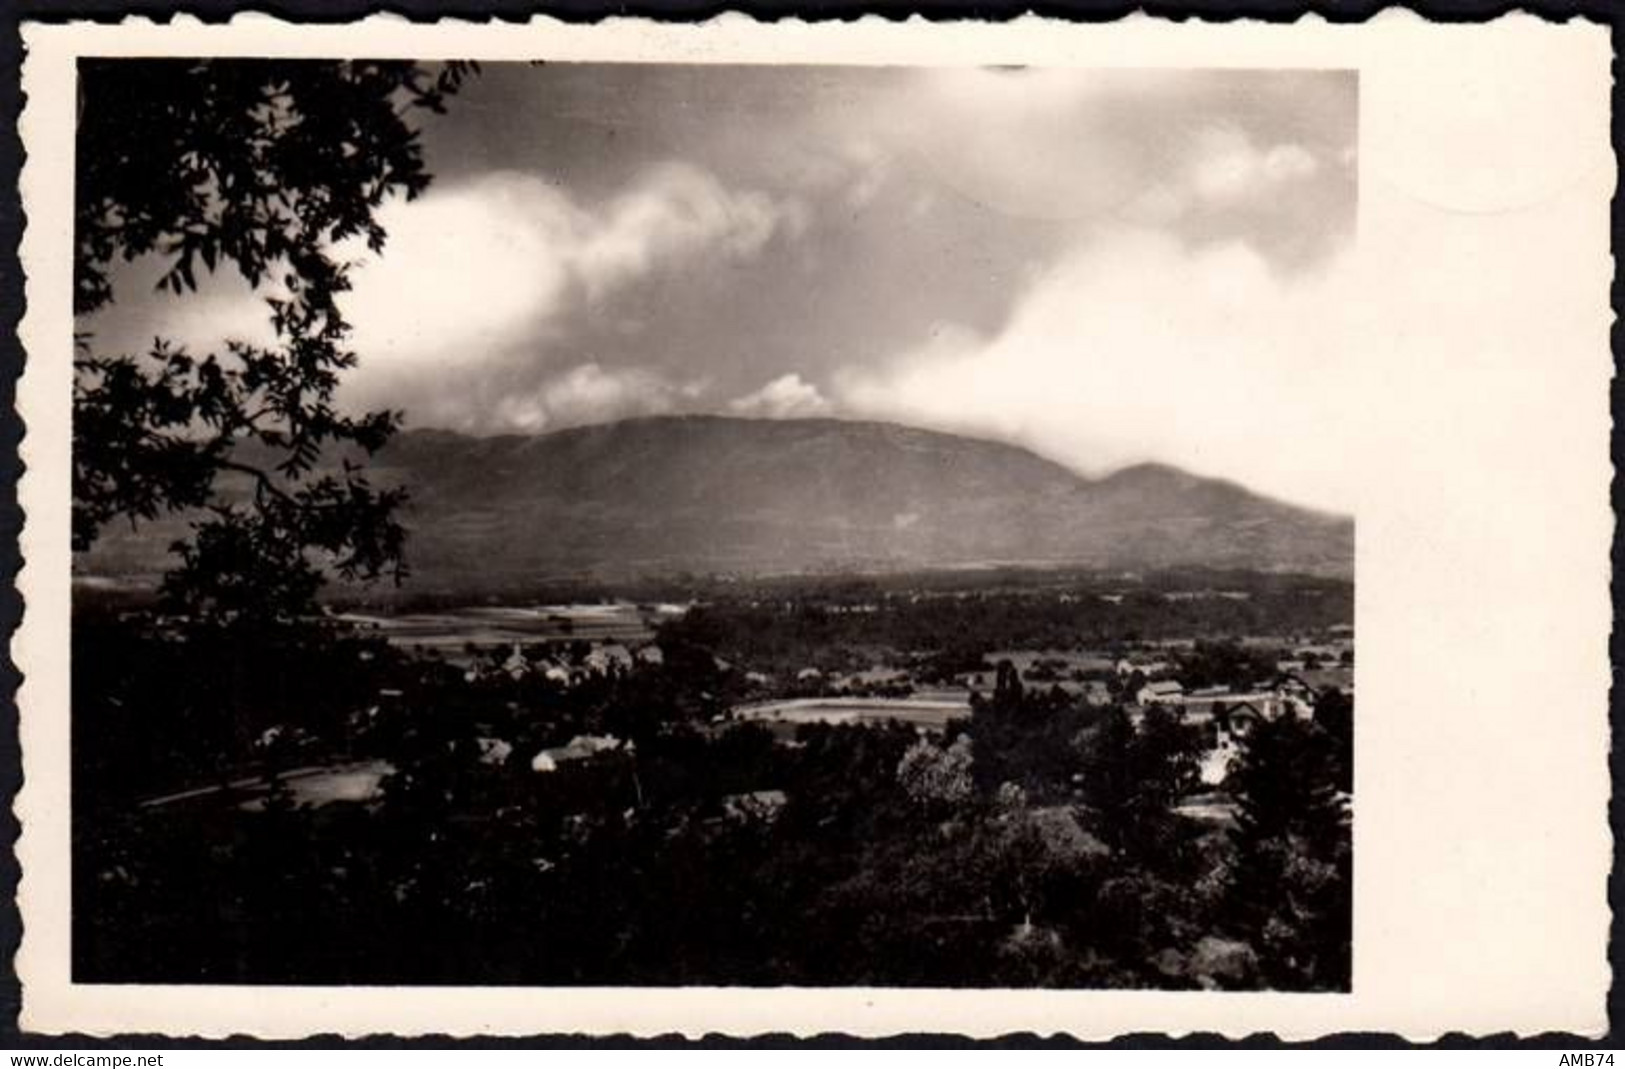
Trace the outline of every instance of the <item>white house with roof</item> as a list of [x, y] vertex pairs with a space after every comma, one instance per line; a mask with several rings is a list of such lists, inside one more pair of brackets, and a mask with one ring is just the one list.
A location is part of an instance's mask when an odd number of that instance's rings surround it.
[[543, 749], [532, 759], [531, 766], [534, 772], [553, 772], [565, 764], [621, 749], [625, 744], [615, 736], [576, 735], [566, 746]]
[[1217, 786], [1224, 781], [1239, 755], [1241, 743], [1261, 721], [1274, 721], [1286, 715], [1308, 720], [1314, 713], [1312, 693], [1306, 693], [1300, 686], [1284, 685], [1265, 690], [1234, 692], [1222, 687], [1199, 688], [1188, 692], [1178, 684], [1166, 681], [1144, 685], [1135, 695], [1142, 711], [1133, 719], [1137, 727], [1144, 721], [1144, 709], [1154, 707], [1176, 710], [1183, 725], [1205, 730], [1208, 746], [1201, 759], [1199, 774], [1204, 785]]
[[1185, 689], [1179, 682], [1171, 680], [1161, 680], [1145, 684], [1137, 691], [1135, 697], [1137, 702], [1142, 705], [1183, 704], [1185, 697]]

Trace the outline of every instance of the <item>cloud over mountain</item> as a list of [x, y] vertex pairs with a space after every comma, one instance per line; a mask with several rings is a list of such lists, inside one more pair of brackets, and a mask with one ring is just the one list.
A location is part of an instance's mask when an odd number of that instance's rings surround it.
[[[1293, 346], [1312, 362], [1329, 342], [1312, 324], [1349, 249], [1355, 206], [1357, 82], [1353, 72], [549, 64], [492, 64], [423, 130], [433, 184], [424, 196], [383, 206], [388, 241], [381, 257], [352, 247], [354, 289], [342, 299], [361, 362], [340, 387], [346, 407], [403, 409], [408, 426], [529, 432], [641, 414], [707, 412], [772, 417], [879, 414], [1002, 435], [1084, 464], [1164, 458], [1334, 505], [1335, 451], [1298, 441], [1327, 392], [1281, 354]], [[206, 350], [231, 337], [270, 342], [263, 298], [229, 275], [206, 278], [197, 296], [152, 295], [153, 264], [121, 270], [116, 304], [79, 325], [109, 348], [142, 347], [157, 334]], [[1245, 395], [1272, 409], [1242, 422], [1225, 411]]]
[[826, 414], [830, 409], [830, 405], [817, 388], [804, 380], [795, 372], [775, 379], [758, 390], [734, 399], [728, 406], [729, 411], [739, 415], [781, 418], [810, 416]]

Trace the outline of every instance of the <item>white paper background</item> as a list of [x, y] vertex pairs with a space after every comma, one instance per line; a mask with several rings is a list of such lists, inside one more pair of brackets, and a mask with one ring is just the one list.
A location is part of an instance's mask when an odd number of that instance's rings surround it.
[[[1608, 138], [1610, 49], [1606, 27], [1511, 17], [1486, 26], [1437, 26], [1395, 11], [1365, 26], [1178, 25], [1137, 18], [1104, 27], [1025, 20], [1003, 25], [893, 23], [757, 25], [737, 16], [697, 27], [617, 21], [597, 26], [414, 26], [385, 18], [350, 27], [291, 26], [245, 17], [229, 25], [25, 26], [26, 371], [18, 401], [25, 424], [23, 624], [12, 649], [20, 668], [25, 785], [21, 794], [24, 1029], [191, 1034], [654, 1032], [1068, 1032], [1095, 1039], [1129, 1031], [1314, 1034], [1379, 1029], [1422, 1039], [1446, 1031], [1605, 1031], [1608, 834], [1609, 416], [1608, 201], [1616, 175]], [[73, 56], [171, 53], [693, 61], [1355, 68], [1360, 71], [1360, 232], [1350, 299], [1336, 310], [1335, 341], [1350, 363], [1338, 379], [1353, 418], [1332, 429], [1359, 476], [1357, 581], [1358, 672], [1354, 988], [1350, 995], [951, 991], [307, 989], [73, 986], [68, 979], [68, 634]]]

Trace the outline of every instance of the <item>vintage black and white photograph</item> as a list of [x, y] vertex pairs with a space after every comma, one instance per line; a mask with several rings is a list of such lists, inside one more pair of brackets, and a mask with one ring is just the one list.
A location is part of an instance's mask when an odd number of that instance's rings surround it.
[[1362, 25], [781, 20], [297, 24], [268, 16], [23, 25], [20, 446], [17, 671], [20, 1028], [44, 1036], [345, 1037], [1127, 1037], [1603, 1035], [1610, 982], [1610, 246], [1612, 52], [1606, 27], [1517, 16], [1447, 27], [1396, 10]]
[[1610, 278], [1610, 40], [1605, 27], [1511, 15], [1475, 27], [1390, 11], [1363, 24], [830, 21], [519, 23], [68, 21], [23, 24], [20, 471], [15, 630], [20, 1028], [47, 1037], [876, 1037], [1043, 1038], [1603, 1035], [1610, 987]]
[[1353, 483], [1335, 434], [1343, 368], [1296, 349], [1293, 333], [1352, 241], [1358, 206], [1359, 78], [1354, 71], [85, 57], [77, 63], [72, 480], [72, 975], [75, 983], [1350, 990], [1355, 641]]

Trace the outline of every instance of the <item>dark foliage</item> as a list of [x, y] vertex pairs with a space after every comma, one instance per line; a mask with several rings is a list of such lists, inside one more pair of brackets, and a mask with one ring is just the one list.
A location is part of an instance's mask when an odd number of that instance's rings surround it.
[[1197, 641], [1193, 648], [1180, 654], [1178, 658], [1179, 677], [1187, 688], [1223, 686], [1236, 691], [1246, 691], [1270, 681], [1276, 674], [1275, 659], [1262, 650], [1245, 647], [1235, 641]]
[[417, 196], [429, 182], [410, 108], [440, 109], [473, 67], [460, 61], [429, 69], [407, 62], [86, 59], [80, 64], [75, 263], [75, 312], [89, 314], [115, 300], [116, 263], [157, 254], [166, 264], [159, 286], [178, 295], [197, 289], [198, 273], [231, 267], [262, 294], [279, 343], [270, 349], [232, 342], [220, 353], [192, 355], [159, 339], [143, 354], [98, 354], [91, 337], [81, 337], [75, 362], [74, 547], [87, 550], [105, 525], [120, 517], [134, 523], [178, 511], [194, 515], [192, 540], [177, 546], [182, 559], [165, 584], [165, 594], [190, 612], [224, 618], [285, 618], [307, 609], [325, 574], [367, 580], [400, 570], [404, 535], [393, 515], [405, 494], [373, 486], [354, 459], [331, 462], [342, 451], [368, 456], [386, 441], [399, 421], [393, 412], [345, 415], [333, 403], [339, 376], [356, 363], [339, 300], [351, 283], [338, 251], [352, 238], [377, 253], [386, 239], [374, 213], [391, 195]]
[[[75, 977], [81, 981], [379, 983], [836, 985], [1347, 988], [1348, 827], [1336, 786], [1341, 746], [1329, 731], [1285, 721], [1259, 729], [1236, 776], [1242, 826], [1233, 836], [1175, 811], [1194, 790], [1198, 739], [1172, 716], [1086, 708], [1049, 689], [1025, 687], [1008, 665], [970, 717], [929, 738], [904, 725], [803, 726], [790, 741], [759, 724], [715, 722], [742, 673], [683, 640], [661, 641], [662, 659], [592, 670], [569, 641], [543, 651], [468, 651], [458, 664], [312, 624], [246, 629], [86, 617], [76, 629], [75, 834]], [[307, 807], [288, 786], [293, 768], [382, 759], [394, 769], [377, 798]], [[530, 757], [583, 736], [614, 736], [624, 744], [538, 774]], [[567, 681], [546, 669], [562, 660], [576, 665]], [[185, 790], [197, 796], [145, 806]]]
[[1348, 759], [1339, 741], [1318, 725], [1289, 718], [1259, 724], [1248, 739], [1234, 789], [1240, 806], [1231, 910], [1238, 926], [1260, 951], [1268, 983], [1286, 989], [1347, 989], [1350, 973], [1352, 860], [1347, 799], [1338, 786]]
[[[979, 670], [985, 652], [1002, 648], [1069, 649], [1084, 645], [1122, 649], [1142, 641], [1199, 636], [1209, 639], [1191, 657], [1202, 684], [1273, 675], [1273, 662], [1233, 641], [1244, 635], [1309, 633], [1346, 620], [1352, 613], [1352, 583], [1306, 577], [1282, 582], [1270, 576], [1231, 581], [1251, 587], [1249, 599], [1168, 600], [1158, 584], [1099, 585], [1113, 600], [1094, 595], [1036, 596], [1034, 591], [995, 585], [992, 589], [945, 592], [916, 588], [790, 594], [764, 589], [738, 594], [702, 587], [707, 603], [668, 626], [670, 632], [726, 657], [770, 668], [805, 666], [844, 667], [840, 654], [865, 647], [927, 652], [938, 672]], [[853, 603], [863, 604], [865, 612], [851, 611]]]

